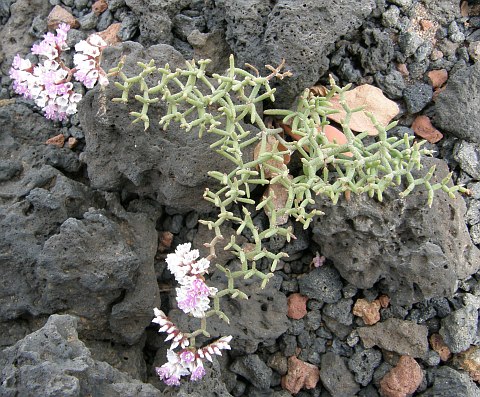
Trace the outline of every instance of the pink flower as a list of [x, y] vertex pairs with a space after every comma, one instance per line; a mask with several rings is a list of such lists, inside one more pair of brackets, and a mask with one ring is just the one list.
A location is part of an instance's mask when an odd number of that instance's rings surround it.
[[194, 278], [191, 282], [176, 289], [178, 307], [187, 314], [191, 314], [195, 317], [200, 318], [205, 316], [205, 311], [210, 310], [210, 301], [209, 297], [215, 295], [218, 289], [212, 287], [208, 287], [202, 279], [198, 278]]
[[198, 360], [199, 363], [192, 369], [191, 374], [191, 378], [190, 376], [191, 381], [197, 381], [201, 379], [205, 376], [206, 372], [204, 368], [203, 363], [202, 361]]
[[177, 282], [183, 285], [187, 283], [188, 279], [187, 276], [193, 276], [197, 277], [207, 273], [210, 263], [207, 259], [203, 258], [197, 261], [199, 255], [199, 251], [195, 249], [191, 250], [191, 243], [188, 243], [178, 245], [174, 253], [168, 254], [166, 260], [168, 269], [174, 276]]
[[180, 345], [182, 348], [186, 348], [189, 344], [189, 340], [175, 325], [165, 314], [164, 312], [154, 307], [155, 318], [151, 321], [160, 325], [160, 328], [158, 332], [166, 332], [168, 335], [165, 341], [172, 340], [171, 349], [173, 349]]
[[156, 372], [160, 379], [164, 381], [167, 385], [172, 386], [176, 386], [180, 385], [180, 377], [191, 374], [188, 369], [184, 367], [178, 354], [173, 351], [170, 348], [167, 352], [167, 358], [168, 362], [159, 367], [156, 368]]
[[99, 65], [100, 61], [100, 57], [103, 50], [107, 45], [105, 41], [100, 36], [93, 34], [86, 39], [81, 41], [75, 45], [75, 49], [78, 53], [74, 55], [74, 62], [76, 69], [76, 71], [74, 75], [76, 79], [84, 84], [88, 88], [92, 88], [97, 82], [102, 85], [108, 84], [108, 80], [104, 71]]

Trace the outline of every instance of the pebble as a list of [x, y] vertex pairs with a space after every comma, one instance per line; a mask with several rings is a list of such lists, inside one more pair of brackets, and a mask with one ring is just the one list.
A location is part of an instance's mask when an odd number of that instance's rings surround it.
[[413, 357], [424, 357], [428, 349], [428, 342], [427, 338], [428, 330], [426, 326], [416, 324], [410, 321], [401, 320], [394, 318], [390, 318], [384, 321], [368, 327], [361, 327], [357, 329], [359, 335], [365, 347], [369, 348], [374, 346], [378, 346], [389, 351], [396, 352], [403, 355], [409, 355]]
[[414, 114], [420, 112], [431, 101], [433, 94], [432, 88], [429, 84], [421, 83], [417, 83], [407, 86], [403, 92], [403, 96], [406, 103], [407, 109], [409, 113]]
[[96, 30], [98, 31], [102, 31], [107, 29], [112, 23], [114, 18], [113, 19], [113, 14], [108, 10], [107, 10], [100, 15], [96, 26]]
[[353, 322], [352, 308], [353, 300], [351, 299], [342, 298], [337, 302], [333, 303], [329, 303], [324, 306], [322, 310], [323, 314], [328, 316], [334, 319], [343, 325], [351, 325]]
[[297, 394], [302, 388], [311, 389], [315, 388], [320, 378], [320, 372], [317, 366], [301, 361], [297, 357], [293, 356], [288, 359], [288, 373], [283, 377], [281, 382], [282, 388], [287, 390], [293, 394]]
[[380, 365], [382, 358], [381, 352], [375, 349], [366, 349], [362, 351], [356, 351], [348, 361], [348, 365], [350, 369], [355, 375], [355, 381], [363, 386], [367, 386], [372, 380], [375, 369]]
[[442, 326], [439, 333], [442, 336], [445, 343], [449, 348], [452, 353], [458, 353], [468, 349], [476, 337], [478, 322], [478, 311], [476, 307], [470, 306], [466, 306], [454, 311], [446, 317], [442, 319]]
[[480, 144], [471, 143], [467, 141], [459, 141], [454, 147], [454, 159], [459, 163], [461, 168], [472, 177], [476, 180], [480, 180]]
[[132, 14], [130, 14], [123, 18], [123, 19], [121, 23], [121, 27], [119, 32], [118, 35], [121, 39], [122, 41], [126, 41], [130, 40], [134, 37], [138, 30], [139, 23], [137, 18]]
[[377, 300], [370, 302], [365, 299], [358, 299], [355, 303], [353, 310], [354, 315], [362, 318], [362, 319], [366, 325], [372, 325], [377, 323], [380, 319], [380, 311], [381, 305], [379, 301]]
[[252, 354], [236, 358], [229, 369], [236, 374], [248, 379], [251, 384], [260, 389], [268, 389], [270, 386], [270, 381], [272, 374], [272, 369], [265, 364], [258, 355]]
[[295, 293], [288, 296], [287, 301], [288, 308], [287, 315], [289, 318], [297, 320], [303, 318], [307, 313], [306, 304], [308, 300], [308, 297], [302, 295], [297, 293]]
[[80, 29], [85, 30], [91, 30], [95, 29], [96, 26], [98, 21], [98, 16], [93, 12], [91, 12], [79, 18], [80, 28]]
[[421, 368], [414, 358], [407, 356], [402, 356], [396, 366], [390, 370], [388, 374], [380, 380], [380, 394], [384, 397], [406, 397], [414, 393], [418, 388], [422, 382], [423, 378], [423, 373]]
[[343, 358], [331, 352], [328, 352], [323, 355], [321, 362], [322, 371], [320, 373], [320, 378], [324, 387], [325, 387], [332, 396], [339, 397], [350, 397], [355, 395], [361, 389], [355, 381], [354, 375], [349, 370]]
[[327, 303], [334, 303], [340, 299], [343, 286], [339, 273], [336, 269], [328, 265], [313, 269], [310, 273], [308, 273], [298, 278], [299, 290], [301, 294], [313, 299]]

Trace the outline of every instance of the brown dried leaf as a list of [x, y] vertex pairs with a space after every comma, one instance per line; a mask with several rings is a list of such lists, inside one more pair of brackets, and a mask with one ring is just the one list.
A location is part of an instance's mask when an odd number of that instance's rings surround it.
[[[369, 135], [377, 135], [378, 133], [369, 117], [364, 112], [370, 112], [374, 115], [378, 123], [384, 126], [388, 125], [391, 121], [399, 112], [399, 107], [395, 102], [385, 97], [382, 91], [378, 88], [368, 84], [364, 84], [353, 89], [345, 93], [345, 99], [349, 107], [353, 109], [358, 107], [363, 106], [363, 111], [356, 112], [352, 114], [349, 127], [354, 131], [359, 132], [368, 131]], [[345, 119], [346, 114], [342, 106], [339, 101], [339, 96], [335, 95], [330, 101], [333, 108], [340, 111], [337, 113], [327, 115], [328, 118], [338, 123]]]
[[[283, 185], [278, 183], [268, 185], [268, 186], [263, 195], [262, 200], [266, 199], [271, 195], [273, 195], [271, 202], [273, 205], [275, 212], [284, 208], [288, 199], [288, 191]], [[281, 216], [277, 216], [275, 224], [278, 226], [285, 224], [288, 220], [289, 217], [287, 213]], [[270, 219], [272, 215], [272, 211], [268, 207], [267, 205], [263, 207], [266, 214]], [[290, 175], [287, 175], [289, 179], [293, 179]]]
[[[285, 147], [279, 143], [275, 137], [270, 134], [267, 138], [265, 149], [266, 152], [272, 152], [275, 145], [277, 142], [277, 151], [284, 151]], [[284, 162], [277, 161], [273, 159], [267, 161], [266, 163], [272, 166], [281, 170], [286, 169], [286, 164], [288, 164], [290, 160], [290, 155], [284, 155]], [[265, 177], [269, 179], [277, 175], [277, 172], [274, 171], [267, 167], [264, 167]], [[254, 153], [253, 156], [254, 160], [258, 159], [260, 152], [261, 146], [261, 142], [259, 142], [254, 149]]]

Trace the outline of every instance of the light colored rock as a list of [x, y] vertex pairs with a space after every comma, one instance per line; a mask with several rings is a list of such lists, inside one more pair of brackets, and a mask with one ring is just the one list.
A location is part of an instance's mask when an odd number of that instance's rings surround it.
[[356, 316], [361, 317], [366, 325], [372, 325], [377, 323], [380, 319], [380, 312], [381, 304], [379, 300], [375, 300], [370, 302], [365, 299], [358, 299], [355, 304], [353, 308], [353, 314]]
[[60, 23], [65, 23], [71, 26], [69, 27], [75, 28], [79, 27], [79, 23], [77, 19], [69, 12], [57, 4], [52, 10], [47, 17], [47, 25], [50, 30], [57, 28]]
[[386, 374], [380, 382], [380, 394], [384, 397], [405, 397], [414, 393], [420, 385], [423, 379], [423, 373], [421, 368], [417, 362], [411, 356], [402, 356], [397, 365]]
[[288, 359], [288, 373], [284, 376], [282, 378], [281, 382], [282, 388], [287, 390], [293, 394], [297, 394], [302, 388], [309, 389], [314, 389], [320, 378], [320, 371], [315, 365], [301, 361], [297, 357], [293, 356]]
[[[399, 112], [399, 107], [395, 102], [385, 97], [382, 91], [378, 88], [368, 84], [364, 84], [353, 89], [345, 93], [345, 99], [348, 105], [351, 109], [363, 106], [363, 111], [356, 112], [352, 114], [349, 127], [354, 131], [359, 132], [368, 131], [370, 135], [377, 135], [378, 133], [369, 117], [365, 113], [371, 112], [380, 124], [384, 126], [388, 125], [391, 121]], [[328, 118], [339, 123], [345, 118], [345, 113], [337, 95], [331, 99], [332, 106], [340, 112], [327, 115]]]
[[115, 23], [111, 25], [108, 28], [103, 31], [98, 33], [99, 36], [109, 45], [114, 45], [121, 42], [120, 38], [118, 36], [118, 31], [119, 33], [121, 27], [121, 23]]
[[106, 0], [98, 0], [94, 2], [92, 6], [92, 10], [96, 15], [100, 15], [102, 13], [108, 8], [108, 4]]
[[438, 70], [433, 70], [429, 72], [428, 73], [428, 77], [431, 84], [434, 89], [438, 88], [445, 84], [447, 82], [448, 78], [448, 71], [445, 69], [440, 69]]
[[472, 346], [464, 352], [457, 355], [454, 360], [455, 364], [469, 373], [470, 377], [476, 382], [480, 382], [480, 346]]

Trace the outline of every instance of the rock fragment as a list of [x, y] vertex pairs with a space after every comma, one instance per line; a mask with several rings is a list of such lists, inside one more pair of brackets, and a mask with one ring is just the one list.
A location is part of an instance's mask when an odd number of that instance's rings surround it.
[[287, 390], [293, 394], [297, 394], [302, 389], [314, 389], [320, 378], [320, 372], [317, 366], [301, 361], [297, 357], [293, 356], [288, 359], [288, 370], [287, 374], [283, 376], [281, 382], [282, 388]]
[[414, 393], [421, 384], [423, 377], [423, 372], [416, 360], [409, 356], [402, 356], [397, 364], [388, 374], [384, 376], [380, 382], [380, 392], [383, 397], [406, 397]]
[[366, 348], [370, 348], [377, 345], [383, 349], [404, 355], [408, 355], [414, 357], [424, 357], [428, 349], [428, 342], [427, 338], [428, 330], [426, 326], [417, 324], [410, 321], [402, 320], [394, 318], [389, 318], [383, 322], [367, 327], [361, 327], [357, 329], [359, 335]]
[[297, 319], [297, 320], [302, 318], [307, 314], [306, 303], [308, 301], [308, 297], [302, 295], [297, 293], [294, 293], [289, 296], [287, 300], [288, 308], [287, 316], [293, 319]]

